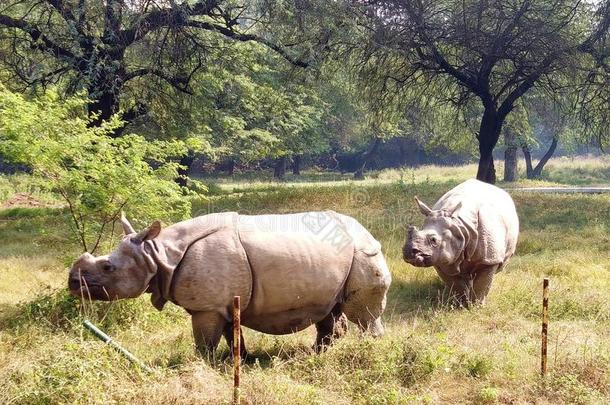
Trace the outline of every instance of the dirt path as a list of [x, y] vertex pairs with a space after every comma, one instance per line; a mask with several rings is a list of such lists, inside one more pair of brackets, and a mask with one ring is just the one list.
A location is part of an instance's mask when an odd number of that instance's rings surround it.
[[0, 209], [18, 208], [53, 208], [58, 206], [57, 204], [53, 204], [39, 200], [30, 194], [21, 192], [15, 194], [7, 200], [1, 203], [0, 204]]

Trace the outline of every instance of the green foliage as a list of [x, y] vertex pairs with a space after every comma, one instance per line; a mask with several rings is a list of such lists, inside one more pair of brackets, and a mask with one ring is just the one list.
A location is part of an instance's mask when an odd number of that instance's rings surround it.
[[121, 123], [116, 117], [98, 127], [89, 126], [89, 120], [84, 117], [84, 101], [78, 97], [60, 101], [56, 94], [49, 93], [39, 100], [29, 100], [0, 86], [0, 152], [11, 160], [28, 165], [36, 175], [45, 179], [67, 204], [71, 214], [75, 233], [84, 249], [92, 252], [98, 247], [104, 233], [116, 220], [121, 210], [125, 210], [139, 221], [148, 221], [154, 218], [165, 219], [182, 219], [190, 215], [190, 201], [184, 196], [181, 188], [173, 181], [177, 176], [178, 164], [170, 160], [186, 152], [185, 142], [173, 141], [147, 141], [141, 136], [130, 134], [115, 139], [110, 136]]
[[499, 394], [499, 390], [497, 388], [491, 387], [483, 387], [479, 392], [478, 398], [479, 402], [479, 403], [486, 404], [496, 403], [498, 399]]
[[466, 369], [469, 376], [478, 378], [486, 376], [492, 371], [493, 367], [492, 359], [486, 356], [480, 354], [477, 354], [466, 357]]
[[532, 111], [524, 106], [524, 102], [518, 102], [514, 109], [508, 116], [503, 126], [503, 129], [506, 141], [506, 133], [510, 131], [513, 135], [513, 138], [510, 143], [514, 146], [519, 147], [524, 144], [532, 144], [537, 142], [534, 133], [529, 112]]
[[13, 328], [25, 327], [27, 325], [35, 324], [41, 320], [44, 320], [44, 324], [38, 326], [46, 326], [55, 329], [66, 329], [78, 322], [80, 314], [77, 304], [79, 300], [75, 297], [71, 296], [67, 290], [61, 290], [48, 294], [42, 295], [32, 300], [17, 307], [14, 314], [5, 320], [6, 327]]
[[149, 138], [197, 138], [200, 142], [196, 151], [204, 154], [213, 161], [225, 159], [240, 164], [247, 164], [260, 159], [302, 154], [317, 154], [327, 149], [330, 135], [322, 128], [326, 104], [322, 99], [319, 92], [307, 78], [286, 71], [280, 59], [266, 47], [252, 43], [239, 43], [211, 50], [215, 59], [228, 61], [210, 65], [192, 77], [193, 94], [179, 98], [171, 97], [162, 92], [147, 90], [146, 84], [141, 85], [146, 103], [152, 107], [148, 116], [155, 125], [141, 126]]

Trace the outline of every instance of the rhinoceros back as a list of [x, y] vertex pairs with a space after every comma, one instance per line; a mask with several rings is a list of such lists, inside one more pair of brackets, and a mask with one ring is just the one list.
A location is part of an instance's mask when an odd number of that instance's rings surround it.
[[244, 325], [263, 332], [274, 334], [283, 334], [301, 330], [326, 317], [333, 307], [341, 298], [343, 288], [351, 267], [354, 253], [354, 239], [347, 233], [343, 224], [332, 211], [279, 215], [264, 215], [254, 216], [240, 215], [238, 228], [240, 239], [248, 258], [252, 271], [253, 286], [251, 302], [242, 315], [242, 321]]
[[350, 320], [368, 329], [382, 329], [379, 317], [385, 307], [385, 295], [390, 282], [390, 275], [378, 242], [364, 227], [352, 218], [330, 211], [281, 215], [267, 215], [251, 216], [232, 213], [210, 215], [187, 221], [181, 225], [184, 229], [208, 227], [210, 222], [214, 223], [214, 233], [192, 242], [183, 258], [173, 283], [174, 301], [188, 310], [220, 312], [229, 321], [232, 295], [242, 295], [242, 325], [267, 333], [283, 334], [301, 330], [325, 318], [336, 304], [344, 303], [343, 309]]

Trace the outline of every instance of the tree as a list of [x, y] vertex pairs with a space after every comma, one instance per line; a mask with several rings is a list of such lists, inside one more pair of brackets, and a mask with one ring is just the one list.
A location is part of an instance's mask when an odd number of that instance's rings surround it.
[[91, 126], [86, 113], [86, 102], [81, 98], [60, 99], [56, 92], [48, 92], [39, 99], [31, 100], [9, 91], [0, 83], [0, 155], [7, 157], [14, 162], [27, 164], [32, 170], [33, 175], [42, 177], [65, 202], [76, 238], [84, 250], [92, 253], [96, 251], [105, 236], [114, 234], [114, 225], [122, 209], [131, 212], [141, 225], [154, 219], [176, 220], [190, 217], [191, 203], [189, 197], [173, 180], [176, 176], [178, 166], [172, 159], [185, 153], [188, 145], [178, 141], [147, 141], [141, 136], [130, 134], [115, 139], [109, 136], [121, 123], [116, 116], [98, 126]]
[[504, 171], [504, 182], [512, 182], [518, 180], [518, 150], [520, 146], [527, 144], [528, 140], [533, 139], [533, 132], [530, 123], [530, 118], [528, 114], [528, 108], [524, 107], [524, 103], [522, 99], [521, 101], [514, 109], [512, 113], [508, 116], [502, 130], [504, 137], [505, 152]]
[[[553, 100], [547, 98], [541, 95], [535, 95], [527, 99], [526, 103], [530, 111], [529, 120], [532, 131], [535, 136], [523, 136], [520, 138], [521, 146], [525, 160], [526, 166], [526, 178], [531, 179], [540, 178], [545, 165], [552, 157], [555, 152], [560, 141], [566, 144], [574, 144], [579, 142], [579, 138], [576, 134], [586, 130], [577, 118], [575, 111], [570, 108], [570, 98], [568, 95], [560, 96]], [[534, 166], [532, 161], [531, 150], [531, 146], [547, 141], [550, 141], [549, 146], [541, 157], [538, 163]]]
[[585, 79], [577, 83], [577, 91], [575, 99], [571, 106], [571, 110], [576, 112], [578, 121], [582, 124], [583, 128], [578, 137], [580, 142], [594, 144], [607, 151], [610, 145], [610, 35], [606, 35], [599, 43], [597, 47], [590, 49], [594, 59], [592, 69], [584, 72]]
[[534, 88], [552, 93], [557, 83], [557, 74], [589, 67], [610, 27], [610, 2], [587, 3], [562, 0], [459, 1], [445, 0], [410, 1], [388, 0], [350, 1], [348, 5], [358, 7], [357, 21], [362, 28], [358, 40], [367, 39], [363, 44], [350, 43], [349, 47], [361, 50], [355, 62], [360, 70], [366, 73], [369, 81], [380, 83], [385, 92], [397, 92], [418, 87], [427, 97], [451, 103], [458, 108], [473, 108], [471, 104], [478, 104], [482, 112], [477, 133], [479, 154], [478, 179], [493, 183], [496, 179], [493, 154], [505, 120], [520, 98]]
[[205, 147], [201, 150], [210, 161], [226, 161], [230, 169], [236, 165], [247, 165], [262, 159], [269, 158], [287, 161], [291, 156], [309, 153], [318, 153], [328, 149], [327, 134], [320, 128], [325, 104], [318, 93], [318, 88], [300, 71], [286, 73], [277, 55], [259, 44], [241, 43], [232, 47], [222, 57], [231, 64], [215, 64], [192, 78], [193, 94], [177, 98], [170, 97], [160, 92], [147, 93], [147, 104], [152, 106], [151, 112], [160, 116], [143, 122], [145, 131], [153, 136], [197, 137]]
[[90, 0], [16, 0], [0, 7], [0, 38], [7, 48], [1, 63], [11, 72], [11, 82], [20, 84], [23, 89], [59, 83], [71, 94], [84, 89], [89, 100], [87, 105], [92, 125], [99, 125], [123, 108], [125, 121], [130, 121], [147, 110], [138, 101], [137, 95], [130, 98], [136, 101], [125, 106], [125, 93], [134, 87], [145, 85], [154, 90], [163, 82], [180, 92], [191, 93], [190, 83], [196, 72], [217, 61], [208, 59], [211, 50], [225, 46], [226, 40], [241, 42], [258, 42], [273, 50], [294, 65], [303, 67], [307, 64], [279, 45], [270, 41], [267, 37], [244, 31], [251, 27], [261, 13], [256, 8], [257, 4], [230, 0], [162, 1], [133, 0], [128, 2], [121, 0], [94, 1]]
[[275, 98], [273, 108], [275, 112], [269, 122], [269, 131], [278, 136], [279, 141], [271, 154], [277, 158], [273, 177], [283, 179], [285, 175], [287, 160], [293, 156], [300, 156], [306, 153], [314, 154], [324, 152], [328, 147], [328, 142], [320, 124], [323, 104], [314, 92], [307, 93], [302, 87], [298, 92], [285, 94], [283, 98]]

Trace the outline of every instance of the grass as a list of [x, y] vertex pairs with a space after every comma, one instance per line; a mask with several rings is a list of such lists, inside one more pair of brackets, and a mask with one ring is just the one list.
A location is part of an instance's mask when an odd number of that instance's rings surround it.
[[[244, 402], [250, 404], [401, 404], [405, 403], [490, 404], [500, 403], [575, 404], [601, 404], [610, 402], [610, 258], [610, 195], [561, 195], [513, 193], [521, 221], [521, 233], [516, 255], [506, 270], [497, 276], [486, 306], [470, 310], [452, 310], [438, 303], [441, 284], [432, 269], [416, 269], [402, 262], [400, 254], [406, 224], [423, 222], [411, 198], [416, 195], [430, 204], [452, 186], [473, 174], [474, 166], [383, 171], [362, 182], [319, 180], [285, 184], [217, 181], [222, 191], [194, 209], [198, 213], [233, 210], [245, 213], [284, 212], [330, 208], [355, 216], [381, 241], [393, 276], [385, 319], [387, 334], [379, 340], [360, 336], [355, 329], [320, 356], [310, 351], [314, 336], [312, 328], [294, 335], [272, 336], [246, 330], [245, 341], [257, 361], [244, 365], [242, 379]], [[0, 212], [0, 403], [54, 404], [59, 403], [230, 403], [232, 375], [226, 344], [222, 343], [218, 359], [200, 359], [194, 352], [187, 313], [171, 304], [162, 312], [155, 311], [146, 296], [133, 300], [82, 306], [64, 290], [68, 264], [79, 252], [67, 229], [68, 219], [60, 208], [15, 208]], [[550, 162], [548, 177], [536, 184], [608, 184], [608, 161], [556, 161]], [[549, 335], [549, 375], [543, 381], [539, 376], [541, 278], [551, 277], [551, 323]], [[89, 335], [79, 324], [86, 315], [155, 370], [150, 375], [138, 369]]]
[[[300, 177], [287, 173], [285, 181], [278, 181], [273, 178], [272, 172], [251, 172], [237, 173], [232, 176], [205, 177], [201, 179], [210, 186], [211, 195], [220, 195], [244, 193], [259, 191], [275, 191], [289, 187], [293, 188], [306, 187], [321, 187], [325, 186], [334, 187], [338, 184], [352, 184], [359, 187], [374, 184], [390, 184], [396, 182], [411, 184], [453, 182], [461, 182], [476, 175], [477, 166], [472, 164], [457, 166], [447, 166], [425, 165], [413, 168], [387, 169], [375, 172], [370, 172], [365, 180], [355, 181], [351, 173], [304, 171]], [[519, 161], [519, 175], [521, 179], [517, 182], [505, 184], [510, 187], [549, 186], [610, 186], [610, 156], [595, 157], [587, 156], [553, 158], [547, 163], [540, 179], [532, 180], [525, 179], [525, 161]], [[499, 160], [496, 164], [497, 177], [501, 180], [504, 168], [503, 162]], [[504, 185], [500, 180], [499, 185]]]

